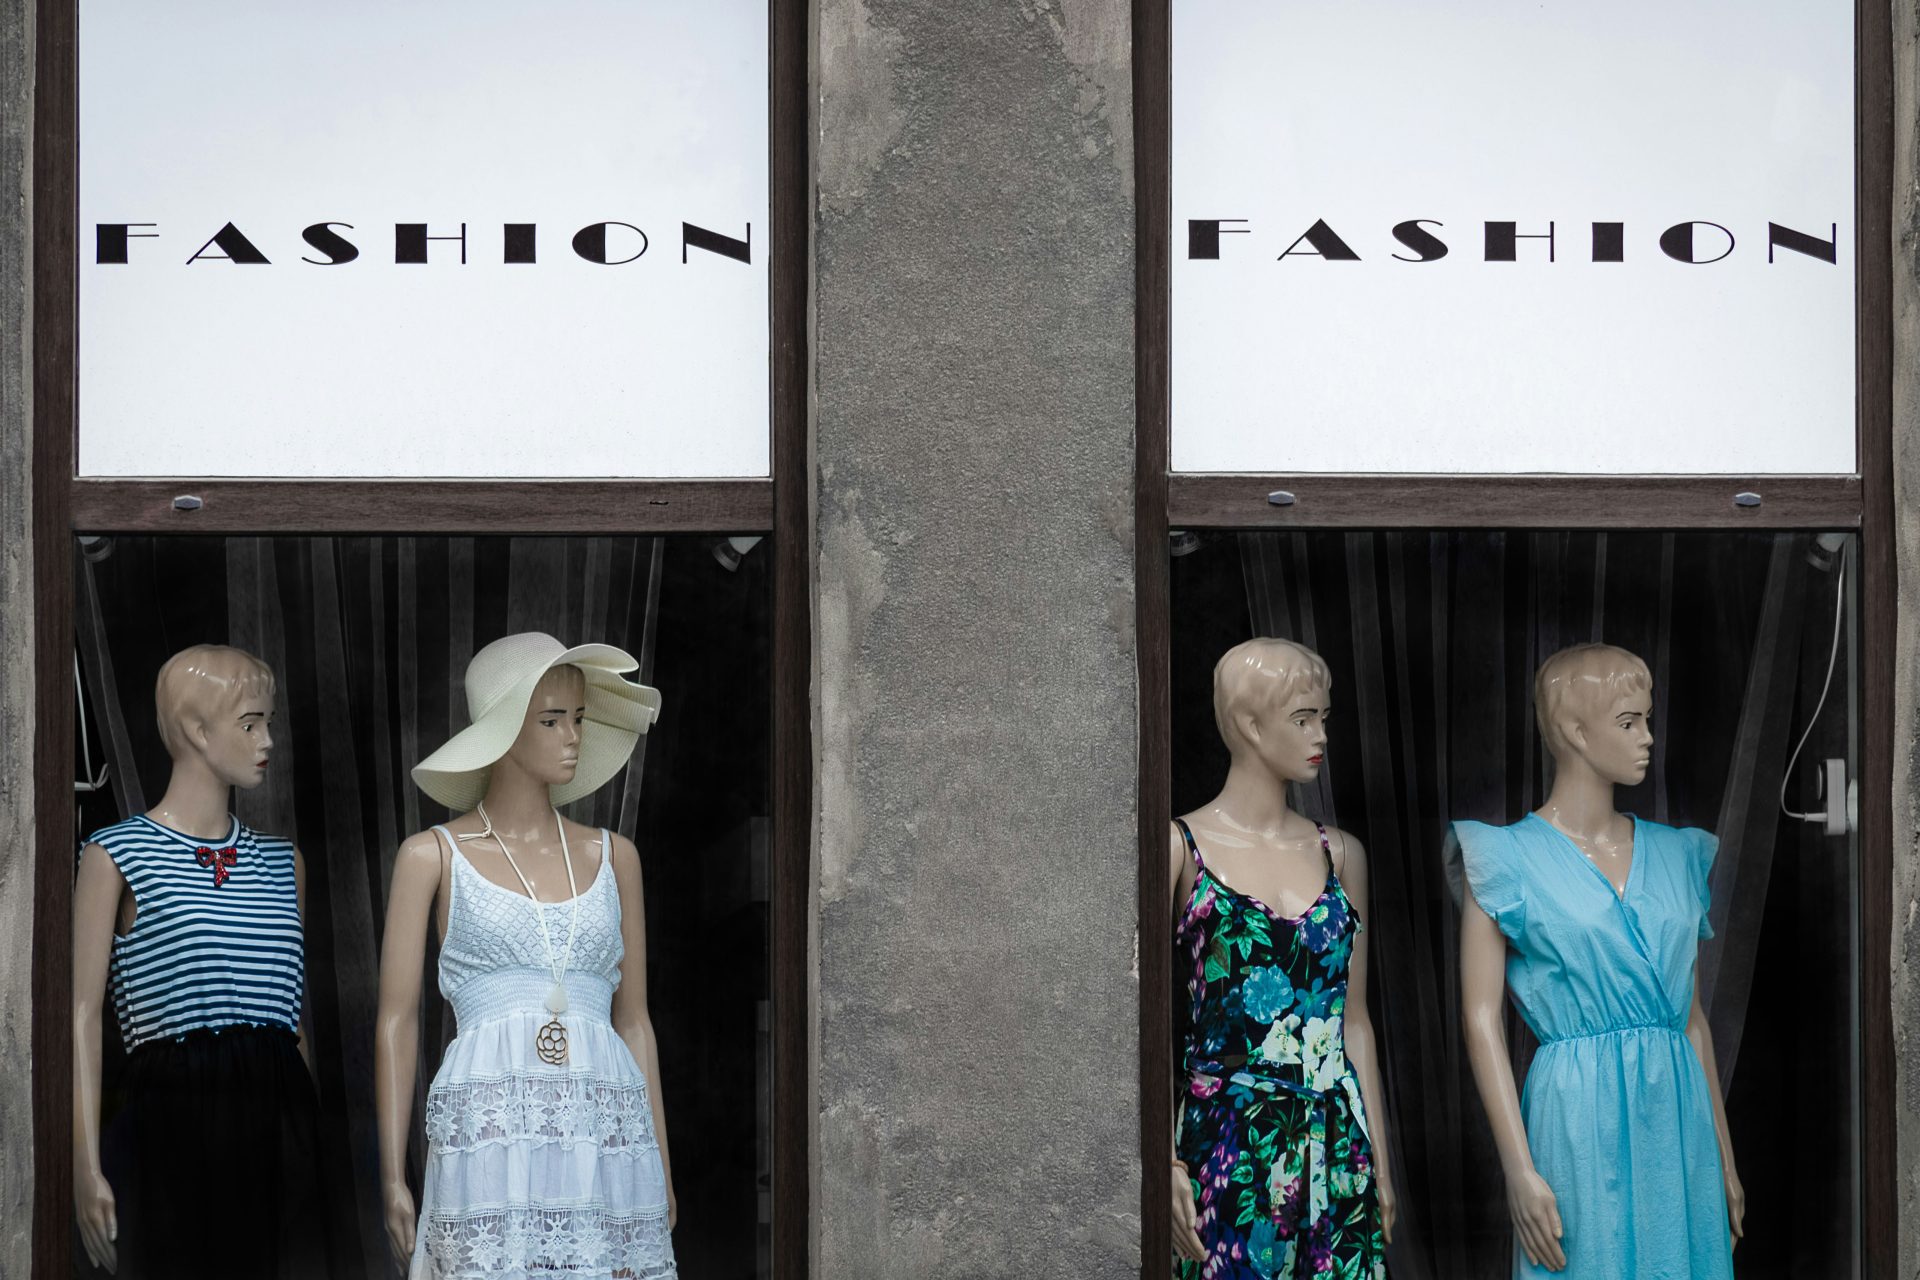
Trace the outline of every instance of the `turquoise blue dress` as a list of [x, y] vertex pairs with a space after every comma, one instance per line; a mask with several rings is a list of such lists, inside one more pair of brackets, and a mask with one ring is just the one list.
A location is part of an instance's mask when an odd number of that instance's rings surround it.
[[[1540, 1043], [1522, 1093], [1522, 1109], [1535, 1168], [1555, 1192], [1567, 1262], [1561, 1280], [1731, 1280], [1733, 1273], [1723, 1179], [1708, 1081], [1685, 1030], [1691, 1008], [1698, 941], [1710, 937], [1707, 877], [1718, 843], [1710, 833], [1635, 819], [1632, 863], [1623, 895], [1558, 829], [1534, 814], [1509, 827], [1455, 822], [1447, 845], [1449, 874], [1458, 892], [1461, 877], [1508, 940], [1507, 987]], [[1514, 1277], [1556, 1275], [1531, 1265], [1516, 1245]]]

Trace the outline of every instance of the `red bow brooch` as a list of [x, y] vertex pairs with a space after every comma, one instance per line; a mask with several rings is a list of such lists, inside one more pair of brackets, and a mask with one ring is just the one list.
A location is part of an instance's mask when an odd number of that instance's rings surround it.
[[232, 868], [237, 862], [237, 847], [214, 849], [201, 846], [196, 853], [196, 860], [201, 867], [212, 867], [214, 874], [214, 887], [219, 888], [229, 876]]

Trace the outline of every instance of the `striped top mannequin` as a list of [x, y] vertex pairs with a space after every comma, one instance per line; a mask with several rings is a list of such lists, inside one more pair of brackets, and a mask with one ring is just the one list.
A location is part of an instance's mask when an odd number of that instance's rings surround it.
[[304, 986], [304, 951], [292, 841], [255, 832], [234, 818], [225, 838], [212, 842], [177, 831], [141, 814], [94, 832], [87, 842], [104, 848], [126, 880], [138, 910], [131, 930], [112, 943], [110, 986], [125, 1048], [198, 1029], [240, 1025], [279, 1027], [298, 1033]]

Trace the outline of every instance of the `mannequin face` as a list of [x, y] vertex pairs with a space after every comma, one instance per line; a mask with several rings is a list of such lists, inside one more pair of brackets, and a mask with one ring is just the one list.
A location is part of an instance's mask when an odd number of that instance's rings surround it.
[[1645, 778], [1650, 762], [1650, 751], [1653, 740], [1650, 721], [1651, 691], [1630, 692], [1614, 699], [1573, 699], [1565, 709], [1574, 714], [1560, 723], [1569, 748], [1590, 766], [1596, 774], [1613, 785], [1635, 786]]
[[563, 665], [547, 672], [536, 686], [519, 734], [506, 757], [534, 778], [548, 785], [562, 785], [573, 780], [579, 761], [580, 733], [585, 714], [585, 678], [578, 668]]
[[273, 745], [271, 729], [274, 713], [271, 697], [263, 695], [249, 695], [215, 709], [191, 726], [191, 737], [213, 773], [229, 786], [250, 789], [263, 781]]
[[1274, 775], [1285, 781], [1306, 783], [1316, 779], [1324, 763], [1327, 742], [1326, 723], [1330, 710], [1328, 689], [1315, 683], [1259, 708], [1243, 708], [1236, 713], [1236, 724], [1249, 748]]

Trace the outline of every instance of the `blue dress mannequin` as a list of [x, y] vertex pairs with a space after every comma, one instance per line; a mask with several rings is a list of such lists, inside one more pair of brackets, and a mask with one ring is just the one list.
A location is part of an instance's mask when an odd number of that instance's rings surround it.
[[[1580, 1280], [1732, 1280], [1732, 1261], [1723, 1175], [1708, 1080], [1686, 1031], [1692, 1002], [1697, 941], [1709, 936], [1707, 875], [1718, 844], [1712, 834], [1634, 819], [1633, 857], [1622, 894], [1565, 834], [1536, 814], [1509, 827], [1456, 822], [1447, 843], [1449, 872], [1457, 891], [1463, 883], [1508, 941], [1507, 988], [1541, 1044], [1527, 1077], [1521, 1104], [1534, 1167], [1555, 1193], [1567, 1266], [1559, 1275]], [[1515, 1277], [1555, 1274], [1532, 1264], [1516, 1248]]]

